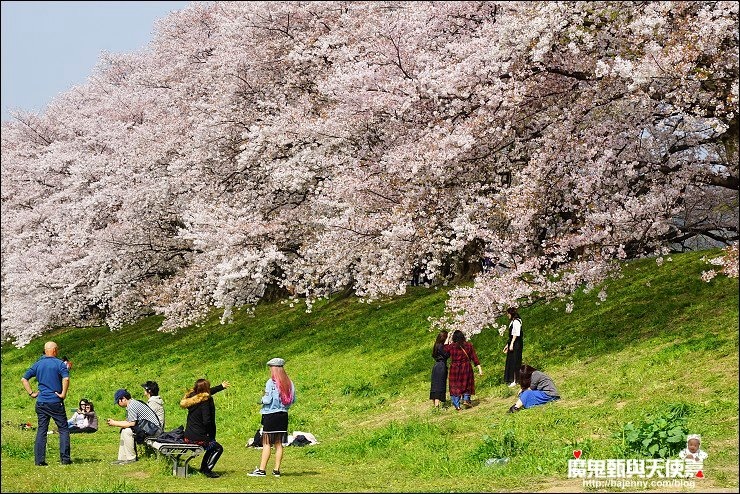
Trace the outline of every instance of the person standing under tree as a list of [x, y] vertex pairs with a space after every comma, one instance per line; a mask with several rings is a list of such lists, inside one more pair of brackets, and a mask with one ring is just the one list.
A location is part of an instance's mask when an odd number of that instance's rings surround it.
[[[68, 366], [57, 357], [58, 351], [58, 346], [53, 340], [44, 344], [44, 354], [26, 371], [21, 380], [23, 386], [30, 397], [36, 400], [35, 407], [38, 419], [38, 425], [34, 448], [34, 458], [36, 466], [47, 466], [46, 459], [46, 449], [48, 428], [50, 420], [54, 420], [58, 428], [60, 459], [63, 465], [72, 464], [71, 457], [70, 436], [64, 403], [69, 387], [70, 382]], [[32, 391], [29, 381], [32, 377], [36, 377], [38, 384], [38, 391]]]
[[515, 387], [517, 383], [519, 370], [522, 364], [523, 346], [523, 340], [522, 321], [517, 309], [514, 307], [507, 308], [507, 316], [510, 321], [508, 328], [509, 332], [509, 337], [507, 343], [502, 352], [506, 354], [504, 381], [510, 387]]
[[471, 363], [477, 366], [479, 375], [483, 374], [479, 359], [472, 344], [466, 340], [465, 335], [459, 330], [455, 330], [452, 336], [452, 343], [444, 346], [444, 350], [450, 354], [451, 360], [449, 372], [449, 388], [452, 402], [456, 410], [460, 411], [460, 400], [463, 399], [463, 405], [467, 408], [472, 407], [471, 396], [475, 394], [475, 384], [473, 371]]
[[433, 346], [432, 356], [435, 361], [432, 371], [431, 379], [430, 400], [433, 400], [434, 408], [439, 408], [441, 403], [445, 402], [446, 398], [447, 374], [448, 376], [447, 361], [451, 355], [443, 349], [448, 336], [448, 331], [440, 331]]
[[265, 392], [261, 399], [262, 408], [260, 412], [262, 416], [261, 422], [263, 430], [262, 439], [262, 450], [260, 466], [248, 474], [249, 476], [262, 477], [266, 476], [266, 467], [271, 454], [271, 445], [275, 446], [275, 460], [273, 475], [277, 477], [281, 475], [280, 469], [283, 453], [283, 443], [287, 443], [288, 421], [288, 408], [295, 402], [295, 387], [283, 368], [285, 363], [283, 358], [273, 358], [266, 363], [270, 368], [271, 376], [265, 384]]

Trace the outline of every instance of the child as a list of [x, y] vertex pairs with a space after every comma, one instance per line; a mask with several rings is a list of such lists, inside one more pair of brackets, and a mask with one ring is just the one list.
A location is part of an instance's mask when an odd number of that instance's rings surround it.
[[696, 434], [690, 434], [687, 438], [687, 447], [678, 454], [681, 459], [695, 460], [693, 461], [701, 462], [708, 457], [708, 454], [700, 449], [701, 443], [701, 439], [700, 435]]

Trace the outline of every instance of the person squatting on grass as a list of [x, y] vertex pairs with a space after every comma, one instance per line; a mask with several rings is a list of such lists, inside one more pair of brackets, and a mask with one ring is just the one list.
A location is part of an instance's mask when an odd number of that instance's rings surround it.
[[443, 348], [448, 336], [448, 331], [440, 331], [433, 346], [432, 356], [435, 362], [433, 366], [431, 377], [430, 398], [433, 402], [435, 408], [439, 408], [441, 403], [446, 402], [446, 396], [447, 376], [448, 372], [447, 365], [447, 361], [450, 356]]
[[271, 454], [271, 445], [275, 446], [275, 460], [273, 475], [279, 477], [283, 451], [283, 444], [287, 443], [288, 423], [288, 408], [295, 402], [295, 387], [283, 368], [285, 363], [283, 358], [273, 358], [266, 363], [270, 368], [271, 376], [265, 384], [265, 392], [261, 399], [262, 408], [260, 412], [262, 416], [261, 422], [263, 431], [262, 438], [262, 450], [260, 466], [248, 474], [250, 476], [265, 477], [267, 464]]
[[142, 444], [147, 437], [158, 436], [163, 432], [156, 413], [146, 404], [138, 400], [132, 398], [129, 392], [123, 388], [117, 390], [114, 395], [114, 403], [127, 410], [127, 418], [121, 421], [108, 418], [106, 421], [108, 425], [121, 428], [119, 444], [118, 459], [111, 464], [115, 465], [124, 465], [137, 461], [136, 443]]
[[[36, 399], [35, 408], [38, 419], [38, 425], [34, 448], [34, 458], [36, 466], [47, 466], [46, 457], [47, 432], [50, 420], [54, 420], [58, 428], [60, 459], [63, 465], [71, 464], [71, 452], [69, 431], [64, 403], [70, 385], [69, 369], [67, 365], [57, 357], [58, 351], [58, 346], [53, 340], [44, 344], [44, 353], [24, 374], [21, 380], [22, 384], [31, 399]], [[33, 391], [28, 380], [35, 377], [37, 381], [39, 390]]]
[[551, 401], [560, 399], [559, 394], [551, 378], [546, 374], [526, 364], [520, 366], [519, 375], [521, 389], [516, 403], [510, 407], [507, 413], [511, 413], [519, 411], [522, 407], [529, 408], [547, 403]]
[[471, 362], [478, 367], [479, 376], [483, 374], [479, 359], [472, 344], [466, 340], [465, 335], [459, 330], [455, 330], [452, 336], [452, 343], [444, 345], [444, 350], [450, 354], [451, 358], [451, 362], [449, 370], [449, 388], [452, 402], [456, 410], [460, 411], [460, 400], [463, 399], [463, 404], [467, 407], [472, 407], [471, 396], [475, 394], [475, 384], [473, 371]]
[[192, 389], [188, 391], [180, 402], [180, 406], [188, 411], [184, 436], [184, 443], [197, 444], [203, 447], [205, 451], [201, 464], [200, 472], [206, 476], [212, 478], [220, 477], [212, 470], [223, 452], [223, 446], [216, 441], [215, 405], [212, 395], [229, 387], [229, 382], [225, 381], [212, 388], [209, 381], [205, 379], [198, 379]]

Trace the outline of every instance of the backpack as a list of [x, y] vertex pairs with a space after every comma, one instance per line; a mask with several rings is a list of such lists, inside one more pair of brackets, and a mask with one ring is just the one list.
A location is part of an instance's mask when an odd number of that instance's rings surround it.
[[135, 441], [140, 444], [145, 442], [146, 439], [150, 437], [155, 437], [161, 434], [161, 428], [151, 422], [141, 419], [143, 420], [138, 420], [136, 424], [132, 428], [135, 437]]
[[260, 427], [255, 433], [251, 447], [260, 448], [262, 447], [262, 442], [263, 444], [262, 437], [262, 430]]

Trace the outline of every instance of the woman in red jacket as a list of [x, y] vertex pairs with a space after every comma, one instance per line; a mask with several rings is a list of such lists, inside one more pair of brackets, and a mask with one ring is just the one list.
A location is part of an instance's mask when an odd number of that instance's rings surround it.
[[473, 371], [471, 363], [478, 367], [479, 375], [482, 375], [482, 369], [478, 357], [472, 344], [466, 340], [465, 336], [459, 329], [453, 332], [452, 343], [444, 346], [444, 350], [450, 354], [449, 383], [449, 388], [452, 402], [456, 410], [460, 410], [460, 400], [463, 399], [464, 406], [471, 407], [471, 395], [475, 395], [475, 387]]

